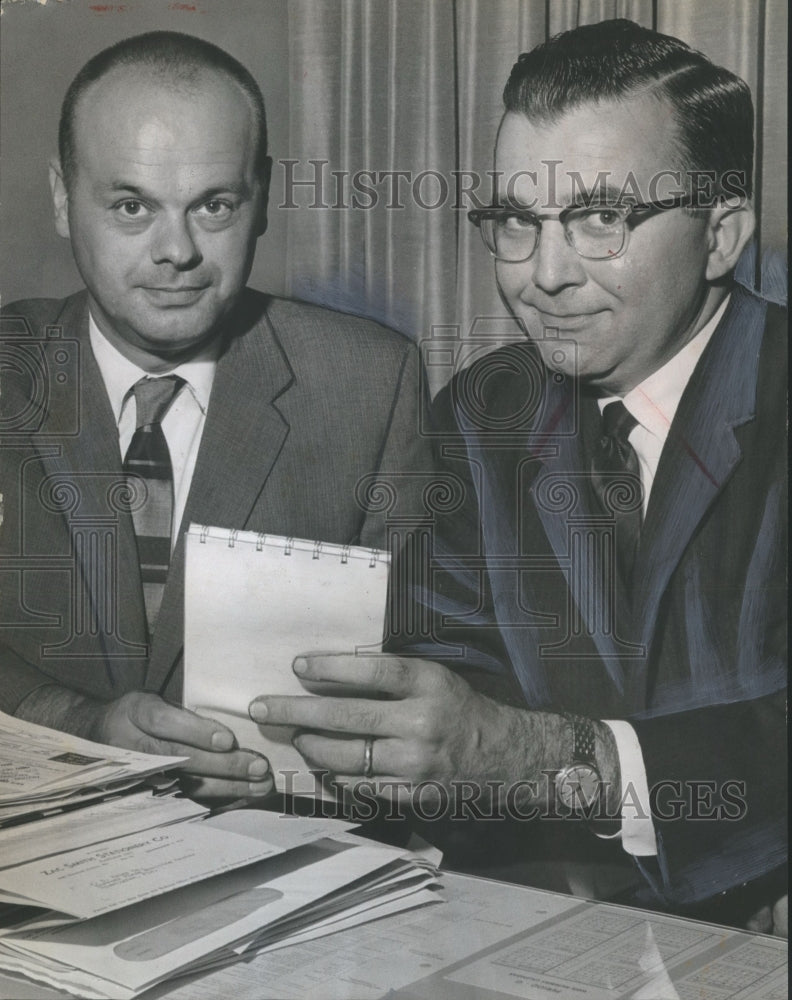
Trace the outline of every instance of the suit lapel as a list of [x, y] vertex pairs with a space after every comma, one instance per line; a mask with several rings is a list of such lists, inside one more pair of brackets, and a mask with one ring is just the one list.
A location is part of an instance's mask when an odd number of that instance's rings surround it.
[[[74, 584], [72, 606], [77, 616], [68, 648], [60, 647], [60, 655], [104, 658], [113, 687], [124, 690], [143, 682], [146, 632], [135, 537], [131, 516], [123, 506], [123, 480], [116, 422], [89, 342], [87, 296], [82, 294], [69, 299], [52, 328], [61, 327], [61, 336], [47, 339], [44, 348], [51, 375], [64, 366], [57, 361], [63, 350], [79, 352], [79, 382], [64, 392], [53, 391], [47, 404], [45, 421], [33, 440], [47, 476], [43, 490], [51, 505], [62, 510], [72, 542], [76, 573], [82, 573], [91, 604], [80, 621], [76, 597], [77, 579]], [[116, 676], [115, 665], [123, 675]]]
[[158, 618], [146, 687], [158, 690], [162, 688], [177, 661], [183, 645], [184, 597], [184, 533], [191, 522], [240, 529], [244, 527], [286, 440], [290, 428], [276, 406], [276, 401], [293, 383], [293, 375], [284, 351], [264, 309], [259, 306], [253, 313], [249, 308], [244, 316], [237, 313], [237, 328], [242, 332], [230, 336], [218, 364], [193, 479]]
[[[592, 517], [581, 427], [595, 427], [599, 418], [594, 400], [583, 394], [574, 399], [569, 391], [557, 391], [550, 384], [547, 412], [554, 426], [545, 425], [548, 432], [553, 432], [556, 452], [543, 460], [543, 469], [537, 477], [530, 491], [537, 513], [563, 573], [582, 622], [597, 650], [617, 690], [622, 694], [625, 688], [625, 676], [621, 661], [625, 657], [636, 656], [640, 651], [620, 635], [618, 609], [628, 606], [625, 594], [606, 585], [601, 577], [603, 530], [602, 517]], [[545, 656], [563, 659], [569, 655], [563, 642], [557, 649], [547, 650]], [[590, 551], [593, 543], [597, 551]]]
[[733, 430], [754, 417], [759, 356], [764, 330], [766, 304], [736, 288], [726, 314], [715, 332], [684, 393], [663, 451], [653, 486], [640, 546], [636, 573], [637, 603], [642, 624], [642, 639], [647, 646], [651, 644], [661, 599], [671, 577], [701, 520], [722, 489], [741, 457], [741, 449]]

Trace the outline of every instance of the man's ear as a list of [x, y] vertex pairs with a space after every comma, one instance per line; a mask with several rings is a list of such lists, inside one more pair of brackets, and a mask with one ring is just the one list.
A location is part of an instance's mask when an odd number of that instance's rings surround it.
[[263, 235], [267, 228], [268, 222], [268, 217], [267, 210], [272, 168], [272, 157], [267, 156], [261, 166], [259, 174], [259, 181], [261, 189], [261, 204], [259, 210], [259, 216], [257, 224], [257, 236]]
[[755, 225], [755, 216], [751, 205], [743, 199], [726, 200], [710, 210], [710, 216], [708, 225], [709, 247], [706, 275], [707, 280], [714, 282], [728, 274], [734, 269], [742, 252], [754, 233]]
[[49, 178], [54, 210], [56, 233], [65, 238], [70, 238], [68, 215], [68, 194], [60, 162], [57, 157], [53, 157], [49, 166]]

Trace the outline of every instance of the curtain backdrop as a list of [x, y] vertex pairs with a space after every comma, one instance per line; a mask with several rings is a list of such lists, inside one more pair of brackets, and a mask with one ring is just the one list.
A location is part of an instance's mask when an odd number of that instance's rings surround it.
[[[756, 198], [759, 246], [782, 247], [786, 242], [786, 0], [324, 0], [293, 0], [289, 6], [290, 162], [276, 164], [273, 191], [287, 211], [287, 293], [378, 319], [418, 339], [439, 333], [480, 341], [508, 339], [517, 335], [496, 292], [491, 261], [463, 210], [471, 206], [471, 177], [491, 169], [493, 140], [502, 111], [501, 92], [516, 55], [562, 29], [622, 16], [681, 38], [746, 79], [752, 90], [758, 114]], [[449, 374], [440, 362], [429, 374], [436, 389]], [[481, 186], [475, 194], [486, 202], [489, 190]]]

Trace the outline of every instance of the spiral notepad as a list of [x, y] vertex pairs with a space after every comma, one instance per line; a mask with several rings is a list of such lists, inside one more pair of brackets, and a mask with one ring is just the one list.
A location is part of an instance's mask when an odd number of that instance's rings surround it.
[[292, 731], [281, 727], [259, 726], [248, 717], [248, 705], [253, 698], [265, 694], [309, 694], [291, 669], [294, 657], [307, 652], [363, 653], [380, 651], [383, 637], [389, 557], [385, 551], [240, 531], [191, 525], [186, 538], [184, 706], [224, 723], [235, 732], [240, 746], [257, 750], [268, 757], [279, 789], [301, 794], [323, 795], [321, 786], [291, 743]]

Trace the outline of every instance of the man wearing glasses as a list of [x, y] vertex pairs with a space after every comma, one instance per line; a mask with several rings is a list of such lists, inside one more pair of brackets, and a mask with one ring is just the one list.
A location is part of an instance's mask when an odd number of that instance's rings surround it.
[[[497, 204], [470, 213], [493, 257], [501, 295], [529, 339], [490, 354], [454, 379], [437, 406], [451, 432], [445, 453], [474, 503], [436, 526], [431, 587], [415, 587], [411, 599], [433, 615], [431, 635], [405, 644], [417, 658], [308, 657], [296, 666], [308, 679], [366, 684], [391, 700], [265, 699], [252, 705], [253, 716], [303, 727], [296, 742], [303, 754], [352, 783], [361, 774], [432, 783], [443, 816], [463, 819], [460, 794], [479, 809], [479, 821], [462, 824], [466, 863], [499, 875], [574, 891], [784, 932], [785, 909], [774, 905], [786, 891], [785, 654], [785, 332], [783, 311], [733, 282], [735, 267], [751, 236], [752, 105], [747, 85], [679, 41], [620, 20], [569, 31], [519, 58], [508, 81], [495, 158]], [[390, 796], [407, 800], [411, 792], [391, 782]], [[507, 822], [482, 822], [500, 809]]]

